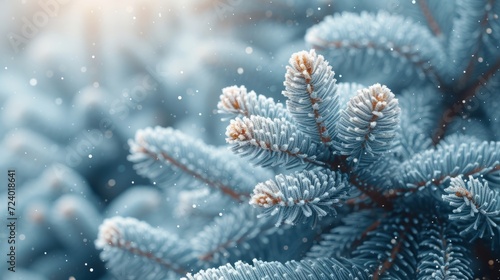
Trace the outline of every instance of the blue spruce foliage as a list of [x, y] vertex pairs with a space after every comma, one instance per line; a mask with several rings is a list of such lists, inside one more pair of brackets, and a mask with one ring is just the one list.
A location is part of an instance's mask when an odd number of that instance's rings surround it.
[[[9, 262], [0, 262], [0, 279], [207, 279], [498, 279], [500, 272], [500, 0], [300, 1], [296, 0], [248, 1], [229, 0], [145, 1], [95, 3], [57, 0], [0, 4], [0, 27], [7, 39], [0, 47], [2, 63], [0, 98], [0, 166], [2, 170], [17, 169], [16, 210], [16, 273], [8, 271]], [[5, 188], [0, 194], [4, 202], [13, 197]], [[5, 248], [7, 237], [4, 230], [0, 236]]]
[[[498, 256], [500, 236], [500, 209], [499, 194], [500, 158], [496, 114], [490, 110], [471, 110], [469, 105], [481, 98], [491, 100], [497, 95], [500, 58], [496, 28], [499, 21], [500, 5], [494, 1], [461, 1], [442, 5], [456, 14], [450, 19], [429, 8], [437, 3], [417, 0], [420, 13], [398, 15], [382, 10], [340, 13], [329, 16], [306, 31], [305, 40], [311, 50], [292, 53], [285, 70], [283, 104], [248, 90], [243, 86], [224, 87], [217, 108], [227, 122], [226, 141], [230, 146], [227, 157], [222, 156], [198, 172], [207, 175], [203, 182], [228, 181], [210, 172], [216, 161], [229, 160], [231, 151], [256, 166], [264, 167], [277, 174], [253, 185], [253, 195], [235, 197], [236, 202], [223, 206], [232, 209], [203, 228], [203, 239], [194, 239], [192, 258], [196, 258], [186, 279], [365, 279], [467, 279], [499, 273], [492, 256]], [[159, 173], [158, 167], [168, 166], [172, 157], [177, 157], [187, 166], [194, 166], [212, 153], [203, 152], [208, 146], [171, 130], [168, 138], [158, 128], [145, 139], [139, 131], [131, 145], [131, 158], [140, 174], [150, 178], [165, 177], [169, 185], [183, 171], [194, 185], [197, 178], [188, 167]], [[268, 176], [260, 170], [248, 173], [249, 166], [227, 170], [226, 177], [249, 176], [256, 179]], [[136, 146], [165, 148], [149, 149], [150, 159], [146, 165], [138, 161], [142, 152]], [[225, 185], [235, 192], [249, 186], [243, 179]], [[290, 243], [305, 243], [289, 253]], [[270, 245], [271, 240], [284, 246], [282, 251]], [[337, 83], [335, 71], [342, 74], [343, 82]], [[210, 188], [211, 192], [229, 193], [220, 188]], [[194, 155], [190, 157], [181, 154], [186, 148]], [[485, 88], [491, 93], [485, 97], [479, 97]], [[256, 211], [245, 205], [248, 201]], [[278, 233], [280, 241], [273, 239]]]

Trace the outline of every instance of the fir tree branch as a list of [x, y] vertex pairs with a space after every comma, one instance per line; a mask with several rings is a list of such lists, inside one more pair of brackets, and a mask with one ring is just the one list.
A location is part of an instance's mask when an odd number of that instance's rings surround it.
[[454, 225], [448, 223], [444, 220], [440, 219], [434, 215], [430, 217], [424, 222], [424, 230], [419, 237], [419, 249], [417, 269], [418, 279], [445, 279], [449, 278], [458, 279], [472, 279], [473, 275], [470, 258], [470, 251], [463, 245], [464, 241], [460, 236]]
[[339, 116], [338, 108], [339, 106], [337, 89], [335, 84], [334, 73], [331, 69], [331, 67], [322, 55], [317, 55], [313, 49], [308, 52], [305, 51], [294, 53], [290, 59], [287, 68], [284, 85], [286, 87], [283, 93], [288, 99], [286, 103], [288, 109], [294, 118], [299, 128], [310, 135], [313, 139], [328, 145], [333, 139], [335, 131], [334, 128]]
[[326, 160], [330, 157], [330, 153], [325, 145], [313, 143], [309, 136], [297, 130], [293, 124], [283, 119], [275, 119], [273, 120], [259, 116], [252, 116], [249, 118], [237, 118], [231, 121], [226, 131], [226, 141], [233, 146], [232, 149], [236, 154], [247, 155], [254, 161], [262, 166], [283, 166], [287, 168], [291, 168], [303, 165], [313, 165], [322, 166]]
[[197, 173], [190, 169], [185, 165], [163, 152], [157, 154], [150, 151], [143, 147], [136, 151], [148, 156], [156, 161], [164, 160], [168, 162], [179, 169], [204, 183], [211, 187], [221, 190], [221, 192], [238, 201], [242, 201], [242, 197], [250, 196], [248, 194], [243, 194], [237, 193], [228, 186], [220, 183], [221, 182], [211, 180], [202, 174]]
[[247, 92], [247, 89], [243, 86], [238, 87], [236, 86], [231, 86], [223, 89], [217, 106], [219, 114], [225, 114], [234, 117], [246, 117], [248, 118], [253, 115], [256, 115], [272, 119], [279, 118], [279, 119], [283, 118], [289, 121], [292, 119], [288, 112], [281, 103], [275, 103], [272, 98], [267, 98], [262, 95], [258, 95], [253, 91]]
[[[399, 237], [397, 242], [395, 246], [392, 249], [389, 256], [384, 262], [379, 264], [379, 265], [373, 274], [373, 278], [374, 280], [378, 280], [385, 272], [391, 268], [394, 262], [394, 261], [399, 253], [402, 245], [406, 237], [406, 235], [404, 231], [403, 232], [399, 232], [397, 236]], [[407, 226], [404, 230], [408, 230]]]
[[[432, 78], [437, 81], [438, 85], [443, 85], [445, 84], [440, 76], [438, 75], [436, 70], [431, 66], [425, 67], [429, 62], [421, 58], [419, 61], [417, 54], [407, 53], [402, 49], [405, 48], [396, 46], [391, 49], [405, 59], [413, 64], [416, 68], [420, 69], [425, 73]], [[320, 40], [316, 38], [315, 40], [320, 44], [314, 45], [311, 46], [315, 49], [322, 50], [329, 48], [346, 48], [361, 49], [370, 48], [376, 50], [387, 51], [386, 46], [381, 46], [374, 42], [370, 42], [365, 45], [360, 44], [355, 42], [348, 44], [344, 42], [340, 41], [328, 41]]]
[[[245, 205], [240, 205], [239, 207], [233, 208], [229, 211], [214, 219], [213, 223], [206, 226], [193, 238], [192, 243], [194, 254], [202, 264], [217, 264], [235, 261], [243, 258], [243, 252], [245, 252], [245, 258], [259, 257], [259, 246], [258, 248], [259, 239], [274, 233], [276, 229], [269, 219], [261, 219], [257, 218], [257, 213], [252, 207]], [[244, 247], [248, 250], [243, 251]], [[253, 248], [253, 250], [248, 249]]]
[[442, 199], [450, 204], [454, 208], [453, 212], [449, 215], [449, 220], [458, 220], [458, 226], [461, 231], [460, 234], [472, 236], [472, 240], [485, 237], [491, 237], [492, 244], [500, 243], [500, 202], [498, 192], [490, 189], [486, 181], [481, 182], [469, 175], [469, 179], [466, 184], [461, 177], [452, 178], [449, 187], [445, 189], [447, 195], [442, 195]]
[[[495, 0], [463, 0], [457, 2], [457, 10], [458, 16], [454, 22], [455, 35], [450, 38], [450, 51], [451, 61], [458, 64], [452, 70], [456, 71], [460, 76], [458, 80], [458, 88], [463, 88], [469, 80], [474, 71], [477, 64], [477, 59], [480, 54], [485, 52], [485, 47], [488, 47], [487, 40], [488, 35], [487, 29], [491, 24], [489, 18], [490, 14], [495, 12]], [[493, 52], [495, 52], [496, 46], [493, 46]], [[496, 20], [492, 18], [491, 20]]]
[[165, 269], [173, 271], [180, 275], [188, 273], [185, 269], [178, 267], [172, 263], [154, 255], [151, 251], [141, 250], [141, 248], [137, 248], [132, 241], [126, 241], [120, 238], [113, 237], [120, 235], [119, 230], [113, 227], [114, 226], [110, 226], [102, 229], [102, 234], [104, 235], [103, 240], [108, 246], [122, 250], [138, 256], [143, 257], [147, 259], [164, 267]]
[[306, 219], [315, 225], [317, 219], [325, 216], [329, 214], [336, 214], [335, 207], [340, 207], [347, 196], [350, 186], [345, 175], [333, 172], [327, 169], [322, 170], [316, 170], [297, 172], [291, 175], [277, 175], [274, 180], [269, 180], [256, 186], [250, 201], [251, 205], [263, 207], [265, 211], [258, 217], [278, 216], [276, 226], [280, 226], [283, 222], [287, 224], [295, 224]]
[[404, 161], [419, 152], [432, 148], [432, 142], [431, 137], [436, 124], [440, 119], [440, 115], [442, 100], [441, 94], [433, 87], [427, 87], [423, 88], [410, 88], [405, 90], [397, 97], [401, 108], [405, 108], [401, 112], [401, 117], [399, 133], [395, 140], [396, 144], [395, 151], [398, 160]]
[[[392, 189], [388, 190], [383, 193], [383, 197], [386, 199], [392, 200], [399, 196], [405, 195], [419, 191], [421, 188], [429, 186], [431, 184], [437, 187], [442, 185], [449, 180], [457, 176], [444, 175], [429, 179], [431, 183], [427, 180], [414, 183], [411, 184], [413, 188], [402, 188]], [[484, 176], [491, 174], [495, 172], [500, 171], [500, 163], [492, 167], [486, 166], [481, 166], [468, 172], [461, 174], [464, 176], [476, 176], [477, 174], [481, 174]]]
[[239, 261], [233, 265], [227, 264], [218, 268], [213, 268], [201, 271], [194, 275], [190, 273], [187, 275], [187, 279], [192, 280], [236, 279], [258, 280], [267, 279], [321, 279], [344, 280], [356, 279], [363, 280], [368, 279], [367, 273], [362, 269], [360, 265], [343, 258], [336, 259], [332, 258], [320, 258], [312, 260], [310, 259], [299, 261], [290, 261], [285, 263], [275, 262], [264, 262], [253, 258], [253, 266]]
[[[323, 22], [308, 30], [306, 40], [312, 48], [319, 50], [326, 50], [337, 51], [337, 55], [331, 55], [343, 60], [339, 53], [345, 52], [347, 57], [352, 56], [347, 50], [354, 50], [361, 51], [372, 50], [369, 55], [373, 58], [375, 53], [385, 53], [385, 56], [381, 55], [376, 58], [384, 57], [383, 63], [389, 63], [387, 58], [396, 57], [402, 58], [412, 68], [423, 73], [428, 78], [442, 88], [446, 83], [442, 80], [445, 76], [444, 57], [444, 51], [441, 45], [428, 29], [401, 17], [381, 12], [375, 15], [366, 13], [354, 14], [344, 12], [343, 14], [325, 18]], [[366, 67], [372, 67], [373, 63]], [[421, 45], [423, 41], [426, 45]]]
[[369, 234], [369, 233], [374, 231], [375, 230], [380, 226], [381, 222], [381, 220], [388, 214], [384, 213], [380, 218], [374, 221], [374, 222], [364, 229], [360, 236], [357, 240], [355, 240], [351, 246], [353, 248], [355, 248], [359, 246], [366, 238]]
[[475, 176], [491, 174], [500, 170], [500, 153], [498, 153], [500, 142], [485, 142], [479, 143], [471, 142], [473, 143], [459, 145], [447, 144], [418, 154], [403, 163], [396, 176], [399, 186], [406, 186], [405, 188], [391, 189], [384, 192], [384, 196], [391, 198], [407, 193], [412, 193], [429, 186], [441, 186], [453, 177], [462, 176]]
[[313, 245], [307, 253], [308, 258], [330, 257], [349, 256], [353, 249], [357, 247], [365, 240], [369, 233], [377, 229], [380, 224], [382, 219], [387, 216], [387, 212], [377, 209], [367, 209], [365, 210], [350, 213], [342, 219], [341, 225], [337, 225], [331, 229], [328, 233], [323, 233], [317, 238], [321, 240]]
[[186, 135], [170, 128], [155, 127], [137, 131], [135, 141], [129, 140], [131, 154], [127, 158], [135, 163], [134, 167], [138, 173], [158, 184], [178, 183], [192, 180], [193, 178], [201, 184], [205, 184], [212, 189], [217, 190], [237, 201], [242, 201], [248, 196], [251, 189], [259, 182], [270, 177], [270, 173], [261, 169], [247, 166], [238, 156], [230, 154], [205, 144], [195, 139], [191, 139]]
[[107, 262], [111, 269], [120, 275], [127, 275], [127, 277], [139, 278], [148, 275], [148, 279], [154, 277], [163, 279], [168, 277], [172, 277], [173, 272], [178, 275], [187, 273], [189, 270], [184, 266], [192, 261], [191, 252], [190, 248], [175, 236], [157, 228], [153, 228], [147, 224], [131, 218], [114, 217], [105, 220], [99, 228], [99, 235], [96, 243], [96, 247], [103, 250], [100, 257]]
[[376, 226], [376, 228], [368, 232], [366, 238], [361, 245], [354, 250], [353, 255], [354, 260], [358, 260], [364, 264], [366, 268], [372, 271], [373, 280], [388, 277], [395, 277], [398, 279], [405, 279], [410, 278], [415, 273], [417, 260], [416, 259], [416, 252], [419, 246], [416, 242], [418, 219], [407, 209], [398, 209], [396, 215], [394, 211], [387, 217], [381, 220], [381, 224]]
[[347, 159], [351, 164], [357, 168], [364, 167], [376, 161], [379, 157], [390, 149], [393, 140], [396, 136], [399, 122], [400, 110], [398, 105], [398, 101], [393, 93], [385, 86], [379, 84], [375, 84], [358, 92], [349, 102], [346, 108], [342, 111], [339, 123], [337, 125], [338, 134], [335, 147], [339, 150], [342, 155], [348, 155]]
[[478, 90], [482, 87], [486, 86], [490, 79], [496, 75], [499, 75], [500, 65], [500, 59], [498, 59], [487, 71], [478, 77], [477, 78], [470, 86], [466, 88], [460, 93], [459, 94], [458, 100], [461, 101], [465, 100], [467, 101], [473, 97], [474, 97]]

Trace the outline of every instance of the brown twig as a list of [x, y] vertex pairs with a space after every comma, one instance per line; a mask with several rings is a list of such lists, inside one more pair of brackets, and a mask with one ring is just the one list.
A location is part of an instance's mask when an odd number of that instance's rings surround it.
[[[228, 186], [225, 185], [220, 182], [211, 180], [191, 170], [184, 165], [167, 154], [163, 152], [159, 153], [163, 159], [167, 161], [171, 164], [180, 169], [187, 174], [192, 176], [200, 181], [205, 183], [209, 186], [213, 187], [220, 190], [223, 193], [227, 195], [233, 199], [239, 201], [243, 201], [243, 198], [250, 196], [246, 193], [238, 193]], [[157, 161], [161, 159], [156, 154], [147, 150], [142, 146], [140, 152], [145, 154]]]
[[419, 0], [419, 5], [422, 11], [422, 12], [428, 23], [429, 27], [435, 36], [441, 36], [442, 34], [441, 28], [439, 26], [437, 22], [431, 12], [427, 4], [427, 0]]
[[353, 169], [349, 166], [347, 160], [347, 156], [338, 156], [331, 162], [329, 162], [327, 166], [334, 171], [340, 171], [346, 174], [349, 174], [349, 179], [350, 183], [368, 197], [379, 207], [386, 210], [392, 210], [393, 206], [391, 199], [387, 198], [380, 192], [375, 189], [375, 187], [369, 185], [361, 181], [355, 173]]
[[[482, 19], [479, 22], [481, 26], [483, 32], [480, 32], [479, 38], [477, 40], [477, 44], [475, 45], [475, 49], [462, 76], [459, 80], [458, 84], [460, 88], [464, 86], [470, 78], [470, 77], [474, 70], [477, 62], [477, 57], [481, 48], [483, 44], [483, 39], [487, 25], [488, 21], [488, 10], [485, 9]], [[489, 0], [487, 5], [493, 5], [493, 0]]]
[[[426, 186], [428, 182], [432, 182], [433, 185], [438, 186], [442, 184], [445, 179], [452, 177], [458, 176], [459, 174], [453, 176], [449, 174], [439, 176], [438, 178], [431, 178], [425, 181], [421, 181], [411, 184], [416, 187], [410, 188], [406, 188], [392, 189], [388, 191], [384, 192], [384, 197], [391, 199], [398, 197], [406, 193], [413, 193], [419, 190], [420, 187]], [[475, 174], [480, 172], [487, 167], [482, 166], [474, 169], [462, 175], [462, 176], [467, 177]], [[493, 167], [486, 175], [500, 170], [500, 164]]]
[[390, 257], [385, 260], [382, 264], [378, 266], [376, 270], [373, 274], [373, 278], [374, 280], [378, 280], [381, 276], [384, 273], [391, 268], [394, 262], [397, 258], [396, 257], [399, 252], [404, 241], [405, 236], [405, 232], [402, 232], [400, 236], [399, 240], [396, 245], [397, 246], [394, 246], [391, 252]]
[[[397, 237], [398, 241], [392, 249], [389, 257], [384, 261], [377, 266], [377, 268], [373, 274], [373, 279], [376, 280], [380, 279], [380, 278], [385, 272], [389, 270], [397, 259], [398, 259], [397, 256], [400, 252], [403, 246], [405, 239], [409, 233], [410, 231], [410, 224], [412, 219], [410, 218], [408, 222], [404, 222], [404, 228], [399, 231], [398, 232]], [[410, 214], [411, 218], [412, 214]]]
[[382, 220], [385, 216], [385, 215], [378, 219], [376, 220], [365, 229], [360, 236], [360, 237], [353, 242], [350, 247], [354, 249], [355, 248], [357, 248], [368, 235], [369, 233], [373, 231], [379, 227], [381, 223], [381, 218]]
[[[217, 247], [209, 251], [202, 254], [202, 255], [198, 256], [198, 259], [204, 261], [209, 261], [213, 259], [215, 254], [223, 249], [225, 249], [229, 247], [229, 246], [233, 244], [236, 245], [233, 247], [238, 248], [237, 244], [239, 244], [247, 240], [248, 240], [248, 234], [244, 234], [244, 235], [235, 240], [231, 239], [230, 239], [223, 243], [218, 245]], [[274, 227], [274, 225], [270, 225], [269, 227], [264, 228], [260, 231], [260, 234], [265, 234], [265, 231], [270, 229], [268, 228], [270, 227]]]
[[[445, 89], [445, 83], [437, 72], [435, 68], [428, 64], [428, 59], [419, 59], [415, 53], [411, 53], [403, 52], [402, 47], [394, 46], [391, 50], [397, 53], [402, 57], [404, 57], [407, 61], [415, 66], [415, 67], [420, 69], [437, 84], [440, 89]], [[315, 41], [321, 42], [321, 44], [316, 44], [312, 45], [312, 48], [319, 50], [327, 48], [349, 48], [360, 49], [371, 48], [375, 50], [389, 51], [386, 47], [378, 45], [374, 42], [370, 42], [366, 44], [361, 45], [360, 43], [354, 42], [347, 44], [343, 41], [327, 41], [320, 38], [315, 38]], [[424, 67], [424, 65], [429, 65], [428, 67]]]
[[481, 87], [486, 85], [491, 78], [500, 70], [500, 58], [484, 74], [480, 76], [469, 86], [463, 90], [458, 93], [458, 97], [452, 105], [444, 112], [437, 128], [436, 129], [432, 139], [434, 145], [437, 145], [444, 136], [449, 123], [454, 119], [454, 117], [463, 111], [465, 105], [473, 98], [474, 98], [477, 92]]
[[156, 256], [150, 251], [144, 251], [139, 248], [132, 243], [134, 242], [128, 241], [123, 241], [122, 238], [113, 238], [113, 236], [120, 235], [120, 231], [113, 227], [111, 227], [107, 230], [113, 233], [108, 235], [109, 238], [105, 238], [105, 242], [110, 246], [122, 249], [127, 251], [135, 255], [144, 257], [164, 267], [169, 270], [173, 271], [180, 275], [185, 275], [188, 271], [175, 265], [163, 259]]

